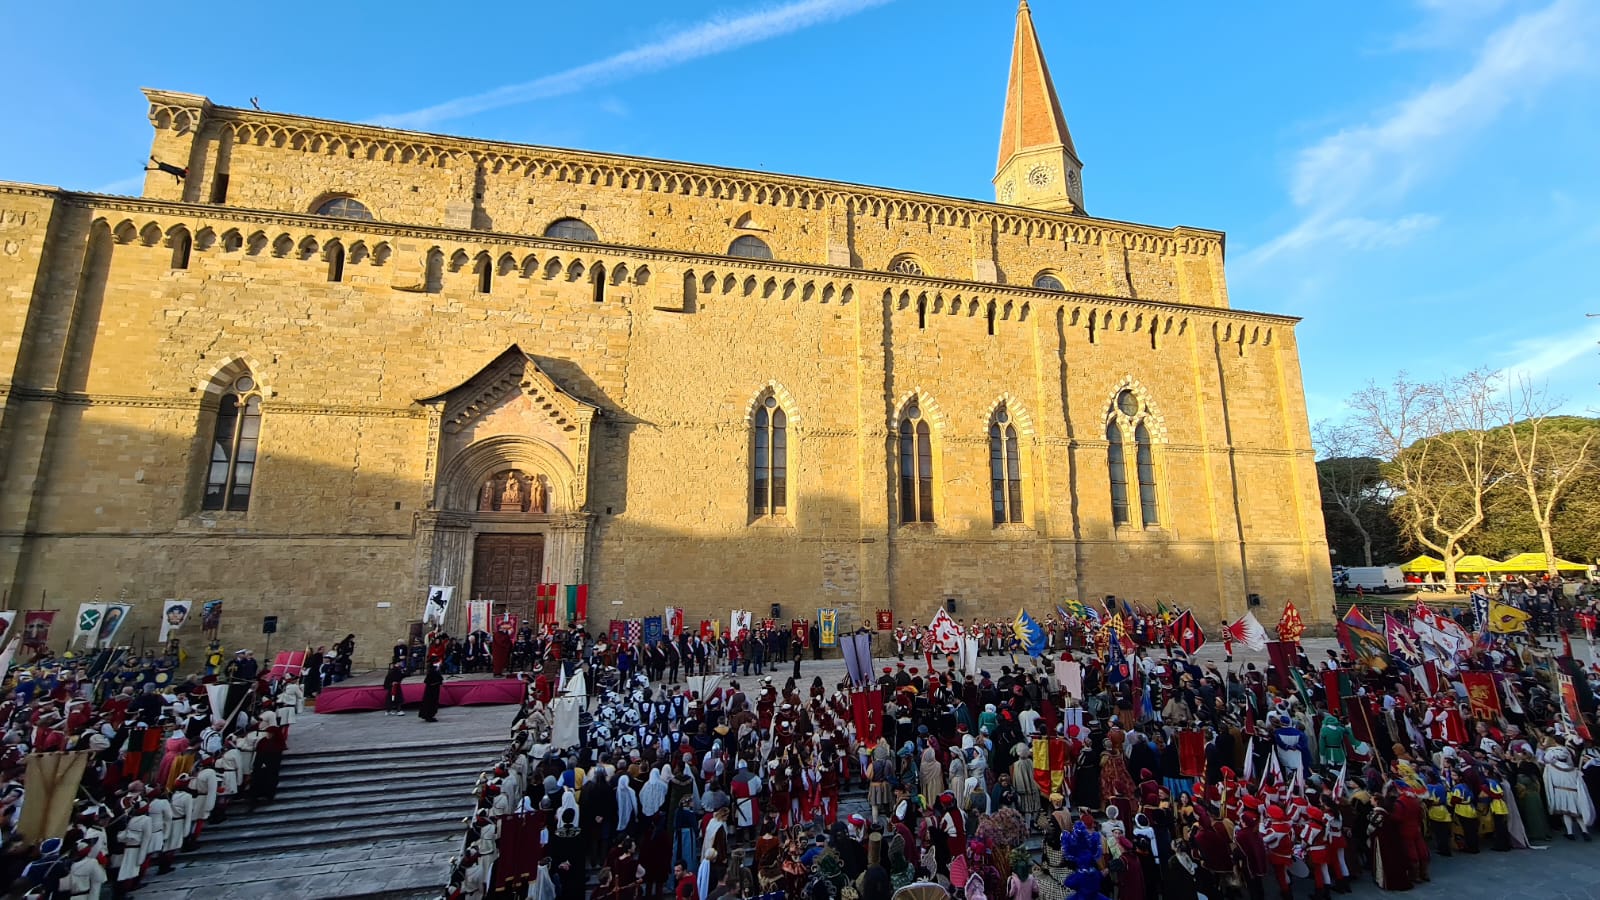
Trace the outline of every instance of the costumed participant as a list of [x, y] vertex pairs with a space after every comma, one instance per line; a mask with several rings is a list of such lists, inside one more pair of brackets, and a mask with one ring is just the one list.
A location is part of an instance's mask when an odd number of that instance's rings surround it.
[[1550, 816], [1562, 820], [1567, 840], [1574, 840], [1575, 832], [1580, 832], [1586, 842], [1590, 840], [1589, 826], [1594, 820], [1595, 810], [1586, 786], [1568, 747], [1558, 746], [1546, 751], [1543, 781]]

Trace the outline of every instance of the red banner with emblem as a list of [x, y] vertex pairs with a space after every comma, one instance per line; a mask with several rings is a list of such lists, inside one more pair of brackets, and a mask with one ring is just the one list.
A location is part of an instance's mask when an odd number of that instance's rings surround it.
[[894, 613], [890, 610], [878, 610], [876, 615], [877, 631], [892, 631], [894, 627]]
[[1493, 720], [1500, 714], [1501, 708], [1493, 673], [1485, 672], [1462, 672], [1462, 678], [1470, 703], [1471, 716], [1478, 719]]
[[802, 619], [795, 619], [791, 621], [791, 633], [794, 642], [800, 646], [808, 646], [809, 642], [809, 622]]
[[1561, 673], [1558, 678], [1560, 692], [1564, 708], [1575, 729], [1584, 740], [1592, 740], [1591, 734], [1583, 717], [1579, 704], [1574, 682], [1571, 676]]

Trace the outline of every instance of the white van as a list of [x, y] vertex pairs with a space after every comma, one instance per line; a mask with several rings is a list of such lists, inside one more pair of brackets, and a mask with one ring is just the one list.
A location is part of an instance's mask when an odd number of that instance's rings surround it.
[[1347, 590], [1352, 591], [1359, 587], [1366, 593], [1382, 594], [1403, 592], [1409, 589], [1399, 566], [1377, 566], [1375, 567], [1351, 567], [1345, 570]]

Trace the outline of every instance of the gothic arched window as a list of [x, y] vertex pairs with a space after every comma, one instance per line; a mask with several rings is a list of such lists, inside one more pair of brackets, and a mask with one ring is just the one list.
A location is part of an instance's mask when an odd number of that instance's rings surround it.
[[315, 214], [333, 217], [363, 220], [371, 220], [375, 217], [365, 205], [351, 197], [340, 196], [328, 199], [320, 204], [315, 210]]
[[901, 523], [934, 522], [932, 454], [931, 449], [931, 429], [926, 419], [922, 417], [919, 405], [914, 401], [905, 411], [898, 426], [900, 491], [900, 519]]
[[568, 217], [556, 220], [548, 225], [544, 232], [544, 237], [577, 242], [598, 242], [597, 233], [589, 224], [580, 219]]
[[752, 512], [757, 517], [785, 515], [787, 510], [787, 415], [775, 397], [769, 395], [762, 400], [753, 418], [752, 486], [753, 490]]
[[757, 237], [749, 235], [743, 235], [734, 239], [728, 250], [727, 256], [763, 260], [770, 260], [774, 258], [771, 249], [764, 241]]
[[[1111, 488], [1113, 521], [1116, 526], [1132, 524], [1129, 483], [1137, 484], [1142, 527], [1152, 527], [1160, 525], [1157, 477], [1150, 423], [1153, 415], [1146, 402], [1134, 390], [1122, 389], [1114, 398], [1107, 422], [1108, 465]], [[1130, 433], [1134, 444], [1133, 469], [1131, 474], [1124, 441]]]
[[994, 525], [1022, 522], [1022, 498], [1019, 445], [1015, 428], [1011, 422], [1007, 407], [1002, 404], [994, 415], [989, 429], [992, 509]]
[[247, 373], [237, 377], [223, 394], [217, 410], [202, 506], [202, 510], [246, 511], [250, 501], [261, 421], [261, 394], [253, 376]]

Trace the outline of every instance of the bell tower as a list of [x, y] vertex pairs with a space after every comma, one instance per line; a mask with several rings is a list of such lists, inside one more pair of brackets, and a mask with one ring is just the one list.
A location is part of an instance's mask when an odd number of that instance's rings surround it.
[[1080, 163], [1036, 34], [1027, 0], [1021, 0], [1018, 10], [996, 174], [993, 181], [998, 203], [1050, 211], [1084, 213]]

